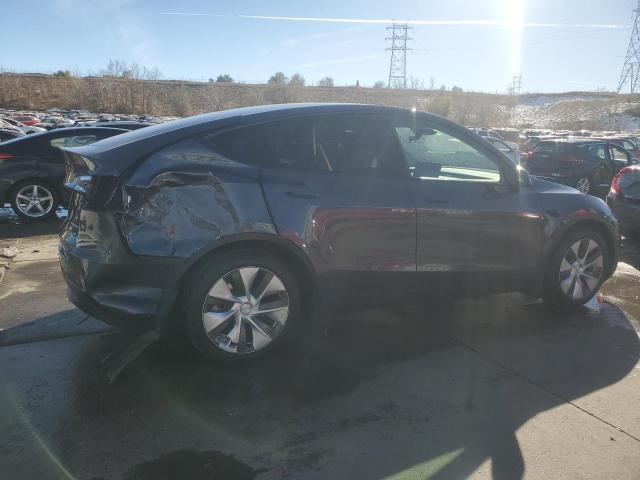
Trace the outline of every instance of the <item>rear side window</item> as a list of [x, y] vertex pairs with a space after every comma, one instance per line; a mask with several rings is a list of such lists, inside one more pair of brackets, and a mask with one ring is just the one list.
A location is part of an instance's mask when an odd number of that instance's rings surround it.
[[372, 115], [345, 114], [291, 119], [274, 122], [268, 125], [268, 133], [273, 145], [276, 166], [325, 172], [365, 174], [400, 174], [402, 163], [397, 163], [397, 155], [393, 155], [391, 150], [398, 145], [393, 143], [393, 138], [384, 118]]
[[535, 155], [546, 156], [551, 156], [564, 153], [564, 144], [555, 142], [540, 142], [536, 147], [534, 151]]
[[585, 148], [586, 149], [590, 155], [597, 157], [602, 160], [606, 159], [605, 145], [590, 145]]
[[267, 163], [271, 156], [269, 146], [264, 137], [261, 127], [257, 126], [251, 126], [238, 128], [232, 130], [204, 135], [201, 139], [208, 149], [221, 159], [254, 165], [258, 165]]
[[55, 138], [50, 141], [50, 145], [57, 148], [70, 147], [78, 147], [88, 145], [95, 142], [100, 139], [94, 134], [89, 134], [87, 135], [77, 135], [66, 137]]

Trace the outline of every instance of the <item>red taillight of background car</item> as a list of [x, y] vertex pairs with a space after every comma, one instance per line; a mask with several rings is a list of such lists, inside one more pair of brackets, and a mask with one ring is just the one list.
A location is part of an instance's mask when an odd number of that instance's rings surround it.
[[613, 179], [610, 187], [610, 191], [616, 194], [620, 194], [620, 180], [623, 174], [633, 171], [633, 167], [623, 167], [617, 174]]
[[0, 160], [2, 160], [14, 157], [14, 155], [5, 153], [0, 153]]

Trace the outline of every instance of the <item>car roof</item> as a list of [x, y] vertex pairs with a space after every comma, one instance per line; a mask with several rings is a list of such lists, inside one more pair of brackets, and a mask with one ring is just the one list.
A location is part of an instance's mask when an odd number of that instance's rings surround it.
[[[411, 111], [402, 108], [363, 104], [335, 103], [293, 103], [291, 104], [277, 104], [246, 107], [207, 113], [153, 125], [145, 128], [132, 131], [126, 134], [101, 141], [99, 145], [92, 145], [81, 148], [92, 149], [94, 154], [106, 150], [166, 135], [169, 142], [173, 136], [177, 140], [187, 135], [195, 135], [218, 126], [237, 125], [282, 119], [295, 116], [329, 113], [362, 113], [401, 112], [406, 113]], [[429, 116], [440, 121], [446, 120], [436, 115], [420, 112], [420, 116]]]
[[125, 133], [82, 147], [64, 148], [71, 153], [91, 158], [101, 166], [104, 174], [109, 170], [117, 171], [120, 163], [131, 157], [139, 158], [161, 148], [189, 137], [220, 128], [228, 128], [311, 115], [347, 113], [371, 113], [379, 114], [386, 113], [413, 114], [423, 119], [428, 118], [435, 124], [445, 125], [464, 136], [473, 134], [464, 127], [437, 115], [400, 108], [365, 104], [333, 103], [300, 103], [296, 104], [276, 104], [239, 108], [203, 114], [158, 124]]

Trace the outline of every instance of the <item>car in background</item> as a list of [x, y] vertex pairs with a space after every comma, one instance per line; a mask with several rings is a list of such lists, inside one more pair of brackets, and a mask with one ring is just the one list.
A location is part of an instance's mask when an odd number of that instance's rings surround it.
[[472, 128], [471, 130], [478, 135], [484, 138], [493, 138], [501, 140], [505, 141], [504, 140], [504, 138], [497, 132], [493, 130], [484, 128]]
[[47, 129], [33, 125], [29, 126], [22, 123], [18, 121], [13, 118], [7, 117], [2, 117], [1, 120], [11, 125], [26, 134], [39, 133], [46, 131]]
[[516, 143], [504, 141], [496, 138], [490, 137], [485, 137], [485, 140], [492, 144], [495, 147], [509, 157], [516, 165], [520, 165], [521, 161], [521, 153]]
[[40, 119], [38, 117], [23, 115], [16, 115], [18, 116], [13, 116], [14, 119], [20, 122], [25, 125], [30, 126], [37, 125], [40, 123]]
[[234, 361], [255, 358], [283, 341], [296, 339], [293, 332], [306, 333], [304, 319], [317, 305], [371, 308], [374, 303], [411, 302], [424, 295], [481, 295], [506, 291], [523, 291], [570, 308], [587, 303], [616, 268], [619, 251], [618, 223], [604, 202], [573, 189], [533, 178], [485, 141], [462, 126], [435, 115], [403, 109], [369, 105], [301, 104], [259, 106], [211, 113], [144, 128], [85, 147], [64, 149], [69, 171], [64, 184], [73, 191], [68, 218], [61, 231], [60, 260], [70, 300], [87, 313], [110, 323], [186, 333], [195, 347], [206, 357]]
[[37, 125], [47, 130], [51, 130], [59, 128], [64, 128], [73, 126], [75, 123], [74, 121], [63, 117], [46, 117]]
[[615, 137], [610, 139], [611, 142], [619, 145], [624, 148], [628, 151], [633, 154], [636, 159], [640, 160], [640, 146], [635, 138], [636, 137]]
[[0, 128], [0, 143], [1, 143], [18, 138], [25, 136], [26, 134], [18, 130], [14, 129]]
[[638, 162], [628, 151], [613, 142], [605, 140], [578, 139], [564, 138], [566, 139], [542, 140], [527, 157], [525, 167], [530, 174], [551, 181], [573, 187], [583, 193], [604, 196], [614, 176], [623, 168]]
[[620, 223], [622, 232], [626, 235], [640, 237], [640, 166], [635, 165], [623, 168], [613, 179], [609, 193], [607, 197], [607, 203], [614, 213]]
[[127, 131], [126, 130], [105, 128], [65, 128], [21, 137], [0, 144], [0, 206], [10, 203], [16, 214], [27, 219], [43, 219], [53, 216], [58, 206], [67, 204], [69, 196], [63, 186], [65, 171], [64, 157], [61, 148], [86, 145]]
[[104, 121], [88, 122], [84, 122], [78, 125], [82, 127], [101, 127], [118, 128], [128, 130], [135, 130], [153, 125], [152, 123], [137, 121], [121, 121], [116, 120], [112, 121]]

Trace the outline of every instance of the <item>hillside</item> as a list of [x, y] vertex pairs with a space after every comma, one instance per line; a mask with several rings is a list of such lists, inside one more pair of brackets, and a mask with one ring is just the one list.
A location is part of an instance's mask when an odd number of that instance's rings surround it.
[[98, 112], [145, 113], [182, 116], [223, 109], [260, 104], [296, 102], [345, 102], [366, 103], [415, 108], [440, 114], [467, 125], [531, 127], [538, 128], [581, 128], [611, 130], [618, 129], [630, 130], [640, 128], [640, 121], [627, 112], [640, 106], [640, 96], [608, 93], [579, 92], [556, 94], [528, 94], [516, 96], [461, 92], [344, 87], [299, 87], [258, 84], [191, 82], [168, 80], [136, 80], [117, 77], [80, 77], [0, 73], [0, 107], [9, 108], [42, 110], [55, 107], [64, 108], [87, 109]]

